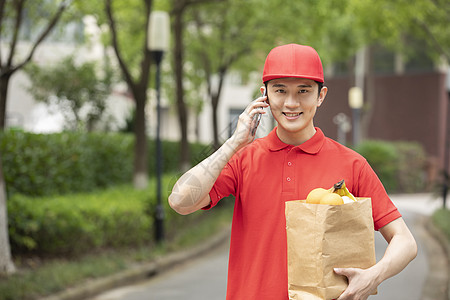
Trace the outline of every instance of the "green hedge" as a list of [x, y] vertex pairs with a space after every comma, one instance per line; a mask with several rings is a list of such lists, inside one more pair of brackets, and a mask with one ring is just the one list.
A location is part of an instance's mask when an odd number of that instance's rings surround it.
[[427, 157], [424, 148], [417, 142], [406, 142], [402, 141], [393, 143], [399, 156], [399, 159], [396, 164], [397, 192], [409, 193], [420, 192], [424, 192], [426, 188], [426, 167]]
[[14, 195], [8, 202], [10, 237], [13, 253], [34, 252], [49, 254], [78, 254], [95, 249], [108, 246], [132, 245], [138, 242], [145, 242], [149, 240], [148, 233], [151, 227], [149, 217], [145, 215], [145, 198], [129, 189], [123, 189], [103, 193], [99, 192], [88, 194], [78, 194], [67, 196], [60, 196], [45, 198], [34, 198], [18, 195]]
[[[129, 134], [81, 133], [68, 132], [53, 134], [36, 134], [13, 130], [0, 133], [0, 149], [8, 195], [17, 194], [40, 196], [89, 191], [114, 185], [127, 183], [131, 182], [133, 169], [134, 141], [134, 136]], [[362, 154], [367, 159], [378, 175], [389, 192], [418, 192], [423, 191], [425, 184], [424, 170], [426, 155], [420, 144], [413, 142], [391, 142], [374, 140], [362, 142], [355, 150]], [[179, 143], [164, 141], [162, 145], [163, 149], [163, 172], [180, 173], [179, 166], [180, 149]], [[192, 143], [190, 151], [191, 163], [196, 164], [214, 151], [210, 146]], [[155, 169], [156, 162], [154, 141], [149, 140], [149, 154], [148, 161], [150, 178], [156, 174]]]
[[388, 192], [393, 193], [399, 192], [403, 193], [424, 192], [426, 182], [425, 173], [426, 155], [424, 149], [419, 143], [402, 141], [394, 142], [375, 140], [369, 140], [361, 143], [355, 150], [365, 157], [379, 177]]
[[[145, 190], [135, 190], [129, 184], [90, 193], [81, 193], [68, 195], [37, 198], [15, 194], [8, 202], [9, 230], [12, 252], [16, 254], [32, 253], [43, 255], [77, 255], [109, 247], [117, 248], [137, 246], [148, 243], [154, 240], [154, 223], [153, 218], [156, 201], [154, 180], [151, 180], [149, 188]], [[181, 230], [183, 224], [191, 223], [196, 219], [202, 214], [194, 214], [187, 216], [180, 216], [168, 206], [167, 197], [174, 181], [172, 176], [165, 175], [163, 182], [164, 189], [162, 202], [164, 206], [166, 235], [169, 239]]]
[[[92, 191], [96, 189], [131, 182], [133, 169], [134, 143], [134, 136], [129, 134], [105, 133], [80, 133], [68, 132], [52, 134], [36, 134], [13, 130], [8, 130], [0, 134], [0, 149], [8, 195], [18, 194], [40, 196]], [[163, 160], [164, 172], [178, 172], [179, 158], [179, 143], [163, 141]], [[194, 143], [191, 147], [191, 159], [193, 163], [203, 159], [210, 149], [204, 145]], [[155, 176], [155, 143], [149, 139], [149, 176]]]
[[437, 210], [436, 210], [432, 216], [432, 220], [435, 225], [441, 230], [446, 237], [448, 241], [449, 245], [450, 243], [450, 210], [442, 208]]
[[7, 131], [2, 134], [0, 142], [0, 149], [2, 156], [3, 168], [8, 194], [21, 194], [37, 196], [68, 193], [76, 191], [89, 191], [111, 185], [130, 181], [133, 163], [132, 156], [132, 148], [133, 140], [131, 136], [112, 134], [91, 134], [71, 133], [45, 134], [34, 134], [21, 131]]

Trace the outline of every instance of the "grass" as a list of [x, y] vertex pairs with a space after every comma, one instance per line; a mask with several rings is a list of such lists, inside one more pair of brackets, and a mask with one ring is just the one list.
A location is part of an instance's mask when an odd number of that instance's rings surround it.
[[447, 239], [450, 244], [450, 210], [441, 208], [434, 213], [432, 217], [433, 221], [433, 222], [444, 234], [447, 238]]
[[162, 255], [188, 247], [193, 246], [213, 235], [230, 222], [232, 213], [232, 205], [228, 205], [206, 212], [197, 212], [199, 216], [194, 223], [183, 226], [184, 230], [178, 230], [175, 236], [170, 236], [170, 240], [160, 245], [150, 245], [127, 249], [110, 249], [84, 255], [75, 259], [57, 258], [42, 260], [23, 257], [14, 259], [19, 271], [15, 274], [6, 278], [0, 278], [0, 300], [15, 300], [19, 299], [28, 300], [37, 299], [43, 296], [50, 295], [71, 286], [82, 284], [88, 279], [97, 278], [113, 274], [139, 262], [149, 262]]
[[42, 296], [51, 294], [73, 285], [81, 282], [88, 278], [94, 278], [104, 276], [116, 272], [125, 268], [126, 264], [125, 259], [117, 254], [105, 254], [90, 255], [74, 261], [59, 259], [48, 261], [35, 268], [26, 269], [22, 269], [11, 277], [5, 278], [0, 281], [0, 299], [4, 300], [21, 299], [36, 299]]

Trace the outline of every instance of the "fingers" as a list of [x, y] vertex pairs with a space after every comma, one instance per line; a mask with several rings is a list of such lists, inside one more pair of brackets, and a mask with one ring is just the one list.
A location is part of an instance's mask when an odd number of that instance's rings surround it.
[[254, 138], [254, 134], [252, 135], [255, 131], [258, 121], [255, 116], [267, 113], [262, 109], [269, 106], [266, 101], [268, 97], [264, 96], [258, 98], [250, 103], [239, 117], [238, 123], [235, 131], [233, 135], [235, 141], [243, 145], [247, 144], [252, 142]]
[[247, 124], [247, 126], [249, 126], [253, 125], [252, 122], [257, 114], [263, 114], [267, 113], [262, 109], [269, 106], [266, 102], [265, 102], [267, 98], [265, 95], [264, 97], [260, 97], [253, 101], [248, 105], [244, 111], [240, 116], [239, 121], [242, 123]]
[[334, 268], [334, 271], [336, 274], [346, 276], [348, 279], [349, 284], [345, 291], [336, 299], [339, 300], [365, 300], [368, 298], [372, 291], [376, 289], [376, 285], [373, 283], [373, 279], [367, 271], [361, 269], [355, 268]]
[[251, 117], [256, 113], [259, 111], [254, 111], [255, 109], [264, 108], [268, 107], [270, 105], [266, 102], [267, 100], [267, 96], [262, 96], [264, 97], [260, 97], [250, 103], [245, 110], [245, 112]]
[[[347, 277], [349, 282], [353, 275], [354, 271], [350, 268], [334, 268], [334, 272], [339, 275], [345, 276]], [[348, 286], [347, 289], [335, 300], [342, 300], [353, 299], [351, 295], [349, 295]]]
[[336, 274], [346, 276], [349, 280], [356, 272], [357, 271], [353, 268], [334, 268], [334, 271]]

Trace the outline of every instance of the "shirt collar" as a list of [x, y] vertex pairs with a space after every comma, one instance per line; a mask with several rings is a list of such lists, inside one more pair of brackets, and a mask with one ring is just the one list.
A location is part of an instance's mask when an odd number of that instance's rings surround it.
[[302, 144], [294, 147], [294, 146], [285, 143], [280, 140], [276, 133], [276, 127], [271, 131], [268, 136], [269, 148], [270, 151], [278, 151], [287, 148], [297, 148], [307, 153], [311, 154], [315, 154], [319, 152], [323, 145], [325, 138], [323, 133], [319, 127], [315, 127], [316, 131], [312, 138], [311, 138]]

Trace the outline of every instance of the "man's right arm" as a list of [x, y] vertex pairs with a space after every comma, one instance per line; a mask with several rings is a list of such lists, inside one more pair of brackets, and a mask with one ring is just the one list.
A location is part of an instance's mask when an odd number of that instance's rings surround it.
[[253, 124], [253, 116], [258, 113], [265, 114], [263, 110], [257, 108], [269, 106], [265, 103], [266, 97], [260, 97], [249, 105], [244, 112], [240, 115], [236, 130], [232, 136], [213, 154], [185, 173], [175, 184], [168, 200], [172, 209], [183, 215], [189, 214], [209, 205], [211, 201], [209, 193], [222, 170], [234, 154], [246, 145], [252, 142], [254, 138], [251, 133], [251, 129]]
[[184, 215], [189, 214], [209, 205], [211, 200], [209, 194], [215, 182], [223, 169], [229, 160], [239, 147], [235, 145], [231, 139], [225, 142], [217, 151], [184, 174], [175, 184], [168, 200], [171, 207], [179, 213]]

